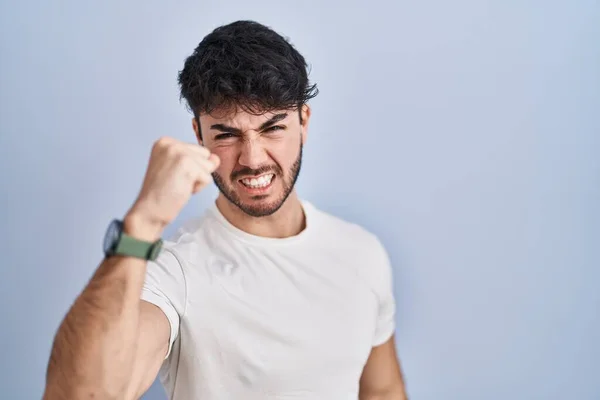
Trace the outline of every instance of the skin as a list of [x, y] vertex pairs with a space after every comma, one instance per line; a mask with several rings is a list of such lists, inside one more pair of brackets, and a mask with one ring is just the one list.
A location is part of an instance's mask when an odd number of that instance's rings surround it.
[[[137, 399], [147, 390], [154, 380], [167, 351], [170, 328], [167, 318], [159, 308], [140, 299], [146, 271], [146, 262], [132, 257], [113, 256], [104, 259], [61, 323], [55, 336], [47, 369], [43, 399]], [[211, 182], [211, 174], [219, 164], [219, 159], [206, 149], [195, 144], [187, 144], [165, 136], [154, 144], [142, 188], [135, 202], [124, 218], [124, 231], [129, 235], [147, 241], [153, 241], [159, 238], [167, 224], [173, 221], [192, 195], [201, 190]]]
[[[300, 201], [294, 187], [301, 149], [306, 141], [310, 116], [310, 107], [304, 106], [301, 112], [302, 122], [297, 111], [280, 110], [256, 116], [239, 110], [231, 110], [200, 116], [201, 135], [196, 119], [191, 121], [199, 143], [208, 149], [220, 159], [220, 165], [213, 175], [220, 192], [216, 204], [225, 217], [235, 226], [254, 235], [277, 238], [288, 237], [299, 233], [304, 227], [304, 217]], [[239, 181], [244, 178], [255, 176], [273, 173], [275, 177], [268, 188], [260, 193], [251, 192]]]
[[[192, 196], [214, 181], [221, 191], [215, 203], [225, 217], [238, 228], [258, 236], [281, 238], [297, 235], [305, 226], [304, 214], [294, 184], [298, 174], [302, 148], [307, 138], [310, 108], [305, 105], [300, 111], [280, 110], [254, 116], [240, 110], [226, 110], [199, 117], [200, 126], [194, 118], [192, 125], [200, 145], [184, 143], [168, 137], [161, 138], [154, 145], [140, 194], [124, 218], [124, 232], [143, 240], [152, 241], [160, 237], [165, 227], [174, 220]], [[47, 372], [44, 400], [92, 398], [138, 399], [145, 393], [154, 380], [167, 352], [170, 327], [166, 316], [155, 306], [140, 299], [146, 268], [144, 260], [116, 256], [105, 259], [64, 318], [55, 337]], [[387, 342], [372, 349], [360, 380], [360, 400], [405, 400], [406, 397], [393, 337]], [[266, 174], [275, 174], [269, 187], [263, 190], [251, 190], [242, 185], [240, 179]]]
[[394, 335], [387, 342], [372, 349], [369, 357], [362, 373], [359, 385], [359, 400], [407, 400], [407, 395], [402, 375], [399, 361], [397, 355]]

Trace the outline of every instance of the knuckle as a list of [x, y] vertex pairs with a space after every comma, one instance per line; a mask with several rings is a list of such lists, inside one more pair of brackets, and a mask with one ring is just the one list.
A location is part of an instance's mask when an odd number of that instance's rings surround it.
[[171, 157], [178, 161], [179, 161], [185, 158], [186, 156], [184, 149], [179, 145], [176, 143], [171, 143], [167, 146], [166, 150], [167, 156]]
[[166, 137], [162, 137], [155, 142], [152, 151], [153, 153], [160, 154], [170, 156], [175, 148], [177, 147], [175, 142], [170, 138]]
[[157, 148], [163, 148], [167, 147], [171, 142], [172, 144], [172, 139], [166, 136], [162, 136], [164, 137], [161, 137], [155, 142], [154, 147]]
[[189, 170], [192, 169], [192, 164], [193, 162], [187, 154], [179, 149], [173, 149], [172, 151], [172, 155], [175, 161], [179, 167], [185, 170]]

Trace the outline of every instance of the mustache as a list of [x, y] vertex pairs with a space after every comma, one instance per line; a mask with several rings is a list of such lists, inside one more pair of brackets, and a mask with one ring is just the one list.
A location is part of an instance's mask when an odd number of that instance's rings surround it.
[[281, 175], [283, 170], [278, 166], [263, 166], [257, 169], [253, 169], [245, 167], [233, 172], [230, 176], [231, 180], [236, 180], [242, 177], [252, 177], [261, 175], [266, 173], [271, 172], [277, 175]]

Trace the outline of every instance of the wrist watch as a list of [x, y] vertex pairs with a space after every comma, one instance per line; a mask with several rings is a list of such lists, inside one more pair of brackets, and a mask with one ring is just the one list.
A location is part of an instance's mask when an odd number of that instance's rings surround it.
[[115, 255], [133, 257], [141, 259], [154, 261], [158, 256], [162, 248], [163, 242], [161, 238], [154, 242], [143, 241], [130, 236], [123, 232], [123, 222], [119, 220], [115, 219], [110, 224], [106, 232], [104, 240], [104, 251], [106, 258]]

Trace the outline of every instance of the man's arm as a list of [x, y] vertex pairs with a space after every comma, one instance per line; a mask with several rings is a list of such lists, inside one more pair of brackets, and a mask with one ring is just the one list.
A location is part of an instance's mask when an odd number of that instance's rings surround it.
[[407, 396], [399, 362], [396, 351], [394, 338], [393, 336], [386, 342], [373, 348], [365, 366], [360, 381], [360, 385], [359, 400], [407, 400]]
[[[113, 256], [107, 259], [101, 264], [87, 286], [76, 300], [59, 327], [54, 341], [47, 371], [44, 400], [94, 398], [110, 398], [131, 399], [140, 397], [152, 383], [165, 356], [169, 345], [170, 325], [164, 313], [157, 307], [140, 299], [146, 268], [146, 261], [134, 258]], [[157, 238], [157, 232], [141, 228], [136, 228], [126, 220], [125, 225], [130, 235], [151, 241]]]
[[[168, 351], [171, 325], [166, 315], [155, 306], [142, 301], [141, 296], [146, 274], [147, 261], [129, 257], [111, 256], [101, 264], [87, 286], [75, 302], [61, 324], [55, 338], [47, 372], [44, 400], [83, 399], [130, 399], [138, 397], [145, 392], [155, 378], [159, 368]], [[138, 239], [151, 242], [159, 238], [164, 228], [174, 220], [193, 195], [208, 185], [212, 180], [211, 173], [215, 171], [221, 160], [203, 147], [182, 142], [172, 138], [164, 137], [157, 141], [153, 147], [143, 184], [138, 198], [124, 219], [124, 232]]]

